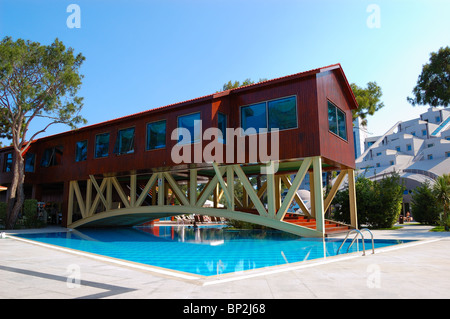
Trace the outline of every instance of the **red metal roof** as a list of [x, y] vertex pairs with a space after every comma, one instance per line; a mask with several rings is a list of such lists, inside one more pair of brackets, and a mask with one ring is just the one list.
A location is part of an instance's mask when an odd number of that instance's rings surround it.
[[333, 70], [339, 70], [339, 73], [346, 86], [348, 91], [347, 95], [354, 105], [355, 109], [359, 107], [353, 92], [343, 71], [340, 63], [339, 63], [294, 74], [268, 80], [232, 89], [187, 100], [143, 111], [117, 118], [89, 125], [76, 129], [44, 137], [49, 138], [66, 134], [70, 134], [82, 130], [88, 129], [108, 123], [108, 124], [147, 114], [164, 110], [168, 108], [174, 108], [209, 100], [211, 99], [241, 91], [252, 89], [263, 86], [270, 85], [283, 81], [296, 79], [316, 74]]

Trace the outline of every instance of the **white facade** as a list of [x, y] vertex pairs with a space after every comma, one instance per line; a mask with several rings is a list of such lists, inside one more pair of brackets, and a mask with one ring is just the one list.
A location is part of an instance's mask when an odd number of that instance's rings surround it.
[[376, 179], [395, 170], [399, 173], [405, 182], [407, 190], [404, 197], [404, 202], [410, 202], [410, 191], [428, 179], [432, 184], [436, 177], [446, 173], [450, 173], [450, 110], [435, 108], [430, 108], [417, 119], [398, 122], [382, 136], [367, 138], [365, 142], [366, 149], [356, 160], [356, 166], [359, 172], [372, 179]]

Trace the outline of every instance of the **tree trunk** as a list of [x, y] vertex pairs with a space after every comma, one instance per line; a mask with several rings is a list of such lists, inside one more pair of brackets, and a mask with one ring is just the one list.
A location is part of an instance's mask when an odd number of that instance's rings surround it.
[[11, 184], [10, 189], [9, 195], [7, 201], [7, 208], [6, 229], [13, 229], [23, 205], [24, 199], [24, 187], [23, 189], [25, 175], [24, 172], [24, 160], [19, 152], [15, 151], [13, 157], [13, 179]]

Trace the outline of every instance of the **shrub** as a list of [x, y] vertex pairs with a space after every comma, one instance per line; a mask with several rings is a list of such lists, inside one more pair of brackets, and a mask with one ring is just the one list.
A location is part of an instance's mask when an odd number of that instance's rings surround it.
[[6, 218], [7, 204], [4, 202], [0, 202], [0, 225], [2, 225], [4, 226], [6, 222]]
[[37, 200], [33, 199], [28, 199], [24, 201], [23, 208], [24, 226], [28, 228], [38, 227], [42, 225], [38, 218], [37, 211]]
[[411, 205], [413, 218], [417, 221], [424, 224], [435, 225], [439, 223], [440, 210], [437, 204], [436, 200], [429, 182], [425, 182], [420, 186], [415, 189], [412, 194], [412, 201]]
[[[355, 184], [358, 220], [358, 227], [363, 225], [375, 228], [391, 228], [398, 219], [401, 209], [404, 188], [398, 173], [394, 173], [386, 177], [379, 181], [373, 181], [361, 175], [357, 176]], [[349, 192], [347, 187], [337, 193], [333, 202], [335, 209], [333, 216], [335, 220], [350, 224]]]

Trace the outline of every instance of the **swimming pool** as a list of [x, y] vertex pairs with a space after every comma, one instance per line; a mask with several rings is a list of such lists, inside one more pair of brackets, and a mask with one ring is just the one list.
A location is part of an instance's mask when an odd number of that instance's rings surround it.
[[[52, 233], [21, 234], [17, 237], [77, 250], [134, 262], [203, 276], [211, 276], [221, 274], [240, 272], [248, 270], [334, 256], [342, 243], [342, 239], [332, 238], [321, 239], [309, 238], [303, 238], [283, 232], [274, 230], [234, 230], [222, 227], [199, 227], [195, 229], [190, 227], [161, 226], [112, 229], [86, 229]], [[375, 240], [375, 248], [379, 248], [403, 243], [408, 241], [402, 240]], [[349, 253], [362, 250], [361, 239], [349, 249]], [[372, 241], [366, 239], [365, 246], [367, 252], [372, 249]], [[341, 253], [346, 252], [351, 240], [347, 240], [345, 245], [341, 249]]]

